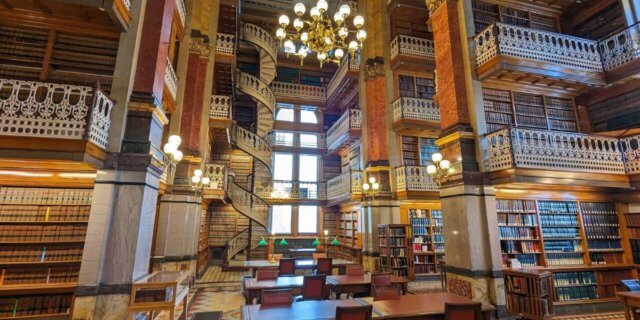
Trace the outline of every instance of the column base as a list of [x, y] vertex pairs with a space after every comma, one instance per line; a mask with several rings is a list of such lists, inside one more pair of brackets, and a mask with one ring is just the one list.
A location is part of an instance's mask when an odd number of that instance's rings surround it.
[[449, 267], [447, 270], [447, 292], [453, 293], [476, 301], [495, 306], [497, 310], [497, 314], [498, 318], [503, 318], [508, 316], [506, 309], [505, 292], [504, 280], [500, 274], [493, 275], [459, 274]]
[[73, 307], [73, 312], [71, 316], [71, 320], [117, 320], [128, 319], [129, 315], [129, 310], [130, 294], [100, 294], [102, 295], [88, 296], [76, 296]]

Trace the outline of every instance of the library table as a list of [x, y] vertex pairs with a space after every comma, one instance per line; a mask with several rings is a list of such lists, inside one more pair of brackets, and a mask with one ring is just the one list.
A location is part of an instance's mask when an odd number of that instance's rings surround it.
[[[373, 297], [360, 298], [356, 300], [373, 305], [373, 312], [383, 319], [397, 319], [414, 320], [443, 319], [445, 310], [445, 303], [474, 303], [470, 299], [451, 293], [436, 293], [432, 294], [404, 295], [398, 299], [392, 300], [373, 301]], [[483, 320], [487, 320], [491, 319], [491, 313], [496, 310], [493, 306], [482, 304]]]
[[308, 301], [294, 302], [289, 306], [274, 306], [264, 307], [260, 305], [247, 305], [243, 306], [243, 320], [299, 320], [322, 319], [322, 320], [335, 319], [336, 307], [341, 306], [360, 306], [364, 303], [354, 300], [322, 300], [320, 301]]
[[254, 298], [261, 298], [261, 293], [263, 289], [292, 289], [292, 294], [297, 295], [301, 294], [301, 290], [303, 283], [303, 276], [297, 276], [287, 277], [283, 276], [273, 280], [261, 280], [259, 281], [255, 278], [244, 278], [243, 288], [246, 304], [252, 304]]
[[289, 251], [289, 253], [292, 258], [297, 258], [301, 256], [305, 256], [310, 257], [314, 253], [316, 253], [316, 248], [291, 248], [287, 250]]
[[633, 320], [634, 318], [635, 309], [640, 308], [640, 292], [617, 292], [616, 294], [621, 301], [625, 312], [625, 316], [626, 320]]
[[[370, 294], [371, 282], [371, 274], [367, 273], [366, 274], [359, 276], [342, 275], [336, 276], [327, 276], [327, 284], [336, 295], [338, 298], [343, 293], [351, 294], [356, 293]], [[409, 279], [394, 275], [391, 275], [391, 283], [401, 285], [403, 295], [408, 293], [408, 285]]]
[[[262, 268], [272, 268], [278, 266], [278, 262], [271, 263], [267, 260], [250, 260], [248, 261], [244, 261], [243, 267], [253, 270], [252, 271], [253, 278], [254, 276], [255, 278], [256, 270]], [[295, 264], [296, 269], [315, 269], [317, 265], [315, 260], [311, 259], [297, 259]], [[346, 274], [346, 266], [354, 264], [356, 263], [340, 259], [333, 259], [332, 264], [333, 264], [333, 268], [337, 268], [340, 275]]]

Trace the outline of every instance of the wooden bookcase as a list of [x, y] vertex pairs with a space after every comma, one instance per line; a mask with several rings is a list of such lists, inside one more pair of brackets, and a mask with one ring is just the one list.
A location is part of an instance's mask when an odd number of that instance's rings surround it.
[[198, 276], [205, 272], [208, 265], [210, 255], [208, 239], [209, 236], [208, 231], [209, 222], [208, 215], [209, 217], [208, 210], [204, 207], [201, 211], [200, 222], [200, 226], [198, 238], [197, 266], [197, 270]]
[[531, 320], [542, 320], [551, 319], [553, 315], [553, 305], [552, 301], [553, 293], [553, 280], [552, 273], [545, 271], [526, 269], [504, 270], [507, 309], [510, 313], [519, 315]]
[[0, 191], [0, 307], [0, 319], [27, 316], [38, 316], [53, 319], [69, 315], [73, 302], [73, 294], [76, 289], [91, 206], [92, 189], [46, 188], [24, 188], [2, 187]]
[[411, 279], [415, 279], [413, 264], [413, 260], [411, 226], [406, 224], [390, 224], [386, 225], [378, 225], [379, 246], [380, 246], [379, 264], [382, 272], [389, 272], [393, 274]]
[[409, 209], [409, 216], [412, 232], [412, 246], [414, 262], [414, 273], [416, 276], [429, 275], [435, 275], [441, 273], [439, 262], [444, 259], [444, 241], [442, 221], [442, 214], [440, 210], [430, 209]]
[[517, 8], [501, 5], [483, 1], [472, 1], [472, 8], [476, 33], [480, 32], [490, 25], [496, 22], [501, 22], [512, 25], [553, 32], [560, 32], [558, 17], [528, 11]]
[[338, 238], [339, 245], [332, 247], [332, 253], [334, 257], [355, 262], [360, 262], [361, 256], [361, 249], [359, 241], [358, 226], [358, 212], [359, 208], [355, 207], [337, 214], [336, 227], [336, 234]]
[[[614, 204], [607, 202], [575, 201], [558, 201], [515, 199], [496, 199], [498, 226], [504, 265], [506, 268], [508, 259], [518, 259], [524, 268], [552, 271], [555, 284], [554, 301], [561, 304], [578, 302], [588, 300], [614, 300], [616, 290], [622, 290], [620, 280], [634, 277], [636, 273], [633, 263], [624, 250], [623, 241], [623, 233], [620, 226], [619, 215]], [[636, 219], [633, 214], [626, 214], [627, 224], [631, 230], [633, 225], [628, 222]]]

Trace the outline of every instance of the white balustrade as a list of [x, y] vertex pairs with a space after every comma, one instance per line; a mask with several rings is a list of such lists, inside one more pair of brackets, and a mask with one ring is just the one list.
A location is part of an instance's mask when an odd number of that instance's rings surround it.
[[277, 61], [277, 54], [278, 42], [273, 38], [269, 32], [261, 28], [256, 25], [249, 23], [243, 23], [242, 28], [242, 38], [258, 46], [265, 51], [272, 57], [273, 61]]
[[268, 167], [271, 168], [271, 148], [268, 142], [254, 133], [247, 130], [236, 124], [234, 124], [231, 129], [231, 141], [239, 148], [245, 152], [259, 160]]
[[215, 119], [230, 119], [231, 100], [230, 96], [218, 95], [212, 95], [209, 117]]
[[440, 111], [437, 105], [430, 99], [426, 99], [406, 97], [402, 97], [392, 102], [394, 122], [403, 119], [419, 120], [436, 122], [440, 122]]
[[168, 89], [173, 99], [176, 99], [177, 93], [178, 79], [174, 69], [168, 58], [166, 62], [166, 63], [164, 79], [164, 82]]
[[324, 87], [320, 86], [315, 86], [298, 84], [282, 82], [271, 82], [271, 88], [274, 94], [278, 98], [285, 98], [306, 100], [316, 102], [320, 102], [324, 103], [326, 99], [326, 91]]
[[235, 55], [235, 34], [218, 33], [216, 41], [216, 53], [220, 54], [231, 55]]
[[362, 171], [347, 171], [329, 180], [326, 185], [327, 191], [327, 200], [338, 200], [348, 198], [354, 195], [361, 195], [362, 193], [363, 176]]
[[312, 182], [290, 181], [275, 180], [267, 187], [256, 194], [263, 199], [289, 199], [312, 200], [325, 200], [327, 195], [326, 190], [326, 183]]
[[602, 57], [604, 68], [607, 71], [623, 65], [636, 59], [640, 59], [640, 24], [635, 24], [620, 32], [600, 41], [598, 45], [599, 51]]
[[499, 23], [494, 23], [475, 36], [477, 67], [482, 65], [499, 55], [508, 56], [519, 59], [526, 59], [562, 65], [566, 67], [597, 72], [603, 70], [601, 60], [596, 41], [551, 32]]
[[270, 207], [264, 200], [248, 191], [236, 184], [234, 174], [227, 174], [227, 186], [225, 190], [227, 196], [231, 201], [232, 206], [239, 212], [248, 218], [269, 229], [270, 218], [269, 220]]
[[184, 0], [175, 0], [176, 9], [178, 13], [179, 18], [182, 26], [184, 27], [186, 22], [186, 9], [185, 5]]
[[238, 71], [236, 74], [236, 85], [239, 90], [249, 95], [265, 105], [273, 112], [274, 112], [276, 105], [276, 99], [272, 89], [258, 78], [244, 72]]
[[122, 0], [122, 2], [127, 11], [131, 12], [131, 0]]
[[438, 186], [427, 172], [426, 167], [424, 166], [402, 166], [396, 168], [396, 187], [397, 191], [437, 191], [439, 190]]
[[618, 139], [614, 138], [589, 134], [572, 133], [518, 128], [506, 128], [487, 135], [485, 139], [487, 144], [486, 164], [489, 171], [495, 171], [504, 169], [521, 168], [608, 174], [625, 174], [625, 164], [623, 160], [623, 154], [620, 149]]
[[226, 172], [225, 165], [209, 163], [205, 165], [204, 176], [209, 177], [211, 182], [210, 181], [209, 188], [215, 190], [224, 189], [226, 177], [225, 176]]
[[335, 150], [339, 148], [342, 144], [349, 140], [351, 130], [359, 130], [361, 127], [361, 111], [358, 109], [349, 109], [332, 125], [327, 132], [327, 148], [331, 150]]
[[321, 149], [326, 149], [326, 135], [321, 133], [308, 132], [274, 131], [269, 134], [268, 140], [271, 146], [298, 148]]
[[395, 59], [398, 55], [416, 57], [426, 59], [435, 59], [435, 48], [433, 40], [404, 35], [398, 35], [391, 41], [390, 48], [391, 59]]
[[630, 137], [620, 138], [620, 148], [623, 154], [625, 163], [626, 170], [627, 174], [640, 174], [640, 135], [635, 135]]
[[331, 97], [341, 85], [343, 79], [344, 79], [348, 72], [359, 72], [360, 66], [359, 54], [354, 60], [349, 56], [344, 57], [340, 66], [332, 78], [327, 86], [326, 95], [327, 97]]
[[91, 87], [9, 79], [0, 79], [0, 135], [45, 138], [68, 139], [80, 140], [85, 139], [102, 148], [106, 148], [110, 123], [110, 114], [114, 104], [112, 100], [102, 91]]

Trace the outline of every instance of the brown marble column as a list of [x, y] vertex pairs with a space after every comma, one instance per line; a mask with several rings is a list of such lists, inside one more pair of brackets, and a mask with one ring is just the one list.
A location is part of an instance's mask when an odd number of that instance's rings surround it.
[[436, 56], [437, 92], [435, 99], [440, 106], [442, 134], [436, 142], [445, 158], [453, 163], [453, 172], [443, 184], [440, 191], [443, 217], [448, 284], [449, 291], [480, 301], [497, 305], [500, 315], [504, 313], [505, 301], [501, 259], [495, 204], [495, 195], [493, 187], [486, 184], [480, 171], [477, 142], [478, 124], [475, 120], [475, 106], [482, 106], [482, 99], [477, 99], [480, 86], [473, 78], [474, 74], [470, 61], [471, 56], [467, 30], [472, 30], [473, 26], [470, 7], [465, 1], [449, 0], [426, 0], [431, 15], [429, 22], [433, 29]]

